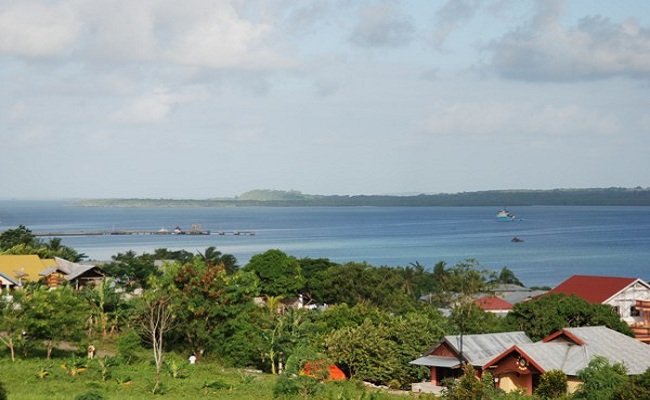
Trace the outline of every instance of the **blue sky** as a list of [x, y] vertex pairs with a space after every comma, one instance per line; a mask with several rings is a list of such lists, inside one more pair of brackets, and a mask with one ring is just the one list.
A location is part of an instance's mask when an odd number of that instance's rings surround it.
[[650, 186], [650, 3], [645, 1], [473, 0], [441, 1], [332, 1], [96, 0], [0, 0], [0, 198], [140, 197], [204, 198], [236, 195], [256, 187], [319, 194], [435, 193], [493, 189], [632, 186]]

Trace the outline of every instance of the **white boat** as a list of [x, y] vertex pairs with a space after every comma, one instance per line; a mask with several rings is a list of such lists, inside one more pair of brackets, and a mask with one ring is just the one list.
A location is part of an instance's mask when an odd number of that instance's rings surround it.
[[511, 212], [506, 209], [501, 209], [503, 210], [498, 211], [496, 215], [497, 222], [498, 221], [511, 221], [515, 220], [516, 217]]

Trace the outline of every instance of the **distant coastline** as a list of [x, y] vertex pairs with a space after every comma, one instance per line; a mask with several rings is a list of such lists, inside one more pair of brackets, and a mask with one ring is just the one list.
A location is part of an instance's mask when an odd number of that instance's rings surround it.
[[603, 188], [536, 190], [498, 190], [467, 192], [444, 194], [423, 194], [407, 196], [387, 195], [310, 195], [295, 191], [254, 190], [232, 198], [206, 199], [140, 199], [136, 198], [126, 199], [88, 199], [76, 201], [73, 205], [85, 207], [124, 207], [135, 208], [139, 207], [174, 208], [225, 207], [361, 207], [410, 207], [489, 206], [502, 207], [542, 205], [555, 206], [565, 205], [570, 206], [650, 206], [650, 188]]

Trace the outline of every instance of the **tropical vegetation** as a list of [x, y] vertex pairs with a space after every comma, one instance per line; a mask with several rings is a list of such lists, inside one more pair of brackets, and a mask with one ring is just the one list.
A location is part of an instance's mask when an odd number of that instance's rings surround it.
[[[604, 324], [625, 333], [630, 333], [611, 308], [589, 305], [574, 297], [547, 296], [518, 305], [505, 319], [482, 311], [473, 301], [478, 293], [489, 293], [498, 283], [520, 283], [511, 270], [488, 271], [473, 259], [449, 266], [442, 262], [428, 268], [418, 263], [401, 267], [374, 266], [363, 263], [338, 264], [326, 259], [296, 258], [275, 248], [254, 256], [245, 266], [239, 266], [235, 257], [211, 247], [196, 253], [163, 249], [141, 254], [130, 251], [118, 254], [102, 267], [111, 276], [100, 283], [77, 291], [67, 285], [52, 291], [40, 284], [31, 284], [0, 297], [0, 341], [6, 350], [0, 357], [0, 398], [46, 398], [127, 398], [215, 396], [221, 398], [390, 398], [389, 393], [368, 391], [359, 381], [394, 389], [408, 389], [410, 384], [427, 378], [429, 370], [408, 364], [444, 335], [495, 332], [519, 329], [538, 339], [561, 327]], [[598, 398], [593, 392], [617, 398], [642, 398], [650, 389], [650, 373], [630, 379], [620, 366], [611, 366], [600, 360], [583, 372], [584, 387], [574, 398]], [[504, 394], [483, 380], [467, 376], [450, 385], [443, 398], [510, 399], [526, 397], [521, 393]], [[35, 238], [27, 228], [21, 226], [0, 235], [0, 248], [10, 252], [17, 247], [50, 248]], [[338, 365], [350, 379], [349, 383], [328, 382], [326, 373], [304, 373], [307, 365]], [[538, 398], [557, 398], [563, 391], [560, 377], [548, 374], [541, 380]], [[89, 359], [85, 353], [90, 346], [97, 349], [97, 357]], [[190, 354], [198, 359], [195, 365], [188, 364]], [[440, 308], [452, 309], [449, 316], [442, 315]], [[298, 300], [309, 307], [292, 307]], [[598, 384], [607, 376], [607, 387]]]

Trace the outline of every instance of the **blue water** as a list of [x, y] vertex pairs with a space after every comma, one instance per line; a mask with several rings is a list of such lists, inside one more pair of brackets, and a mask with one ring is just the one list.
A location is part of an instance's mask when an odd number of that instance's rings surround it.
[[[64, 237], [63, 243], [85, 253], [95, 260], [109, 259], [111, 255], [131, 249], [140, 252], [162, 247], [172, 249], [201, 250], [213, 245], [223, 252], [235, 255], [241, 264], [245, 264], [251, 256], [271, 248], [278, 248], [297, 257], [326, 257], [338, 262], [365, 261], [374, 265], [404, 266], [416, 261], [430, 267], [441, 260], [451, 264], [469, 258], [476, 258], [484, 268], [495, 269], [508, 265], [527, 285], [554, 285], [571, 274], [602, 274], [650, 278], [650, 207], [547, 207], [543, 206], [519, 207], [511, 209], [521, 220], [512, 222], [496, 222], [494, 207], [451, 207], [395, 208], [391, 207], [297, 208], [92, 208], [75, 207], [63, 202], [28, 202], [0, 201], [0, 231], [22, 224], [35, 231], [157, 230], [163, 227], [171, 229], [178, 225], [185, 229], [196, 223], [210, 231], [254, 231], [256, 236], [124, 236]], [[511, 243], [512, 236], [522, 237], [525, 243]]]

